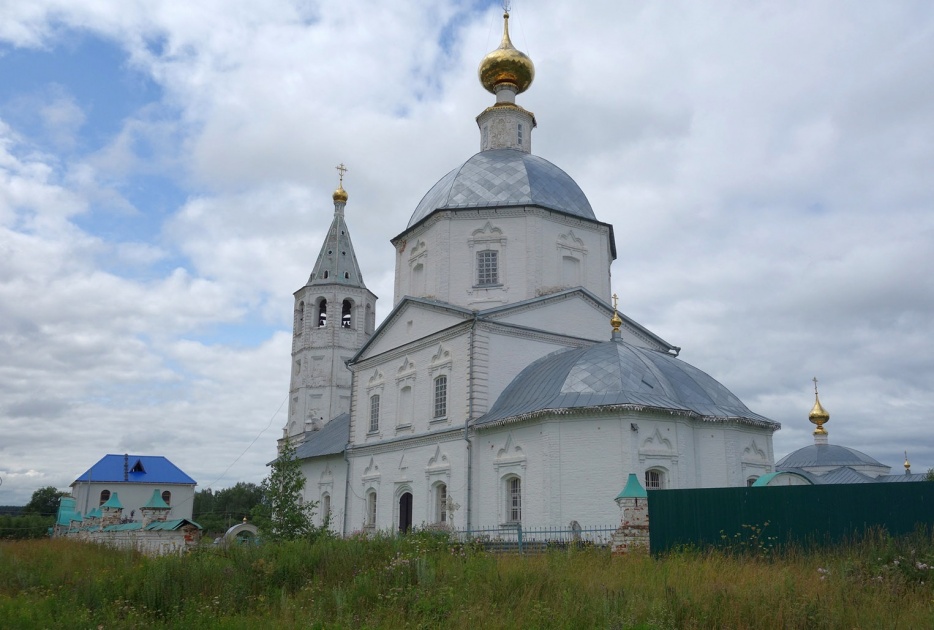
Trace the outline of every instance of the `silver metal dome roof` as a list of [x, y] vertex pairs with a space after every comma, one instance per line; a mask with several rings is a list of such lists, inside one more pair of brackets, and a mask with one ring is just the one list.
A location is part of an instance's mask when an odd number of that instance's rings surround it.
[[408, 224], [412, 227], [438, 209], [472, 208], [498, 206], [535, 205], [596, 221], [596, 217], [586, 196], [574, 180], [561, 169], [544, 159], [515, 149], [496, 149], [479, 152], [450, 172], [435, 184], [419, 203]]
[[732, 419], [776, 430], [780, 427], [779, 423], [752, 412], [732, 393], [709, 375], [669, 354], [636, 347], [617, 341], [610, 341], [584, 348], [555, 352], [527, 366], [506, 388], [488, 413], [477, 420], [477, 426], [505, 423], [545, 412], [590, 407], [630, 407], [678, 411], [708, 419]]
[[874, 466], [888, 468], [865, 453], [843, 446], [827, 444], [814, 444], [799, 449], [790, 453], [776, 463], [776, 468], [838, 467], [843, 466]]

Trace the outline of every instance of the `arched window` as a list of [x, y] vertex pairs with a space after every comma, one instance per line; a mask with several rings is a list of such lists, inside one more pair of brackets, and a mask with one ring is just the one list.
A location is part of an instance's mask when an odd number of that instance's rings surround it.
[[377, 495], [375, 491], [371, 490], [367, 495], [366, 500], [366, 507], [365, 526], [368, 528], [375, 528], [376, 524], [377, 508]]
[[752, 487], [755, 483], [759, 477], [757, 476], [750, 476], [746, 481], [746, 486], [748, 487]]
[[367, 303], [366, 307], [365, 332], [369, 333], [373, 330], [375, 323], [375, 318], [373, 315], [371, 305]]
[[111, 493], [109, 490], [105, 489], [101, 491], [100, 496], [100, 500], [99, 505], [103, 505], [105, 503], [110, 499]]
[[330, 516], [331, 508], [331, 498], [329, 493], [323, 493], [321, 501], [321, 519], [322, 525], [327, 524], [329, 520]]
[[447, 524], [448, 520], [448, 497], [446, 484], [438, 482], [435, 487], [435, 523]]
[[353, 305], [352, 300], [346, 299], [342, 303], [342, 307], [341, 328], [352, 328], [352, 315]]
[[506, 477], [506, 521], [512, 523], [519, 523], [522, 519], [522, 503], [521, 480], [518, 476]]
[[447, 413], [447, 375], [440, 375], [434, 381], [434, 394], [433, 419], [440, 419], [446, 417]]
[[318, 328], [326, 326], [327, 322], [327, 301], [325, 298], [321, 298], [318, 303], [318, 320], [317, 324]]
[[645, 489], [665, 489], [665, 471], [657, 469], [650, 469], [645, 472]]
[[303, 300], [299, 305], [296, 316], [295, 329], [294, 333], [297, 337], [303, 333], [304, 323], [304, 314], [305, 306]]
[[380, 394], [375, 394], [370, 397], [370, 417], [369, 432], [377, 432], [379, 428], [380, 400]]
[[171, 505], [171, 492], [166, 490], [167, 491], [163, 491], [161, 495], [162, 499], [167, 505]]
[[323, 279], [328, 279], [329, 277], [329, 270], [324, 270], [323, 275]]

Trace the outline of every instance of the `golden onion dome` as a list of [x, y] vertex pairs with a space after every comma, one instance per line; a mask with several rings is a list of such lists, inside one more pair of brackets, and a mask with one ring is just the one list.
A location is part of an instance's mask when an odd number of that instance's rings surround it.
[[514, 47], [509, 37], [508, 26], [509, 15], [507, 11], [504, 15], [504, 24], [503, 37], [499, 47], [485, 56], [481, 62], [478, 71], [480, 82], [487, 91], [494, 93], [497, 85], [504, 84], [515, 85], [517, 94], [525, 91], [531, 84], [534, 78], [534, 65], [528, 56]]
[[346, 203], [348, 199], [348, 195], [346, 191], [342, 187], [342, 185], [338, 185], [340, 186], [333, 192], [332, 198], [334, 202], [339, 202]]
[[830, 415], [821, 405], [817, 392], [815, 392], [815, 402], [809, 414], [809, 421], [816, 425], [815, 434], [826, 434], [826, 430], [822, 426], [829, 421]]

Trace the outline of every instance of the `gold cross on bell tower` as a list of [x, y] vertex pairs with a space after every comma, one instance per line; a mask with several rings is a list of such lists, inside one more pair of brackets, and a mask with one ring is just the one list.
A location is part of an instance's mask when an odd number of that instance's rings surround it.
[[334, 168], [339, 171], [339, 187], [342, 187], [342, 181], [344, 175], [348, 170], [343, 163]]

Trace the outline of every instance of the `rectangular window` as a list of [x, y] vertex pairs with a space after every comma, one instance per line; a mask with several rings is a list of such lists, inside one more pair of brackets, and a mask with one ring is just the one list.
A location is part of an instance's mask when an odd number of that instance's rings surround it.
[[380, 396], [377, 394], [370, 397], [370, 421], [369, 432], [377, 432], [379, 428]]
[[508, 480], [508, 505], [507, 503], [508, 519], [511, 522], [521, 522], [521, 479], [516, 476]]
[[477, 285], [494, 285], [498, 284], [498, 252], [490, 250], [477, 252]]
[[517, 133], [518, 143], [520, 147], [521, 147], [523, 140], [523, 127], [521, 123], [518, 124]]
[[435, 378], [434, 397], [434, 412], [433, 417], [436, 419], [445, 418], [447, 413], [446, 406], [447, 380], [446, 374]]

